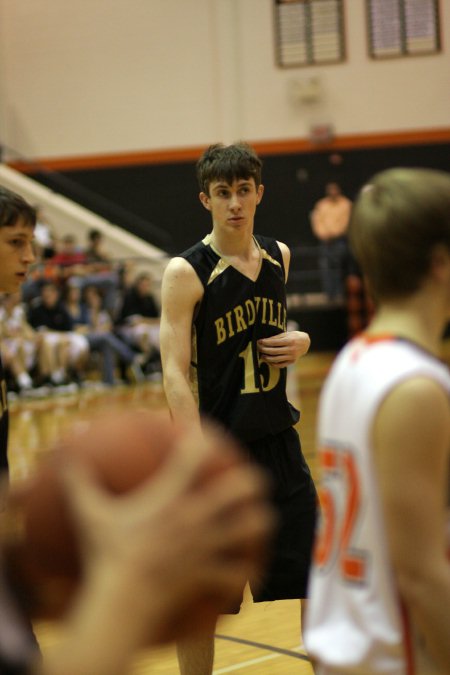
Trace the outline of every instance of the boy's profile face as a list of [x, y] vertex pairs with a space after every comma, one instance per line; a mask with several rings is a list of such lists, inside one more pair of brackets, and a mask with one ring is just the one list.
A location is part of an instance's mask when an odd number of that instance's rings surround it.
[[255, 211], [262, 198], [264, 190], [263, 184], [256, 187], [254, 177], [246, 179], [235, 179], [231, 184], [224, 180], [214, 180], [209, 183], [209, 195], [202, 191], [199, 196], [204, 207], [211, 212], [214, 227], [240, 229], [253, 226]]
[[28, 272], [29, 266], [35, 261], [35, 257], [33, 248], [34, 228], [26, 223], [21, 217], [14, 225], [7, 225], [0, 227], [0, 292], [9, 293], [14, 293], [18, 291], [25, 280]]

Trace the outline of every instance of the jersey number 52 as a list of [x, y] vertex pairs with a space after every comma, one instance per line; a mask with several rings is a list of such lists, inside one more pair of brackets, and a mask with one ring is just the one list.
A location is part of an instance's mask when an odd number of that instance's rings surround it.
[[352, 544], [360, 510], [360, 487], [355, 459], [351, 451], [347, 449], [326, 446], [321, 448], [319, 454], [322, 478], [319, 494], [321, 509], [321, 520], [320, 529], [315, 547], [315, 562], [317, 566], [325, 571], [330, 565], [338, 564], [342, 578], [347, 582], [360, 583], [364, 582], [367, 569], [367, 561], [364, 552], [356, 548]]

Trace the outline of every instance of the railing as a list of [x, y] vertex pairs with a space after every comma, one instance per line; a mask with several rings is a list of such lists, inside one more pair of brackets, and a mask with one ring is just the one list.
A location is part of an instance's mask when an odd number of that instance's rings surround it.
[[166, 250], [171, 249], [173, 242], [171, 233], [105, 197], [81, 185], [74, 180], [59, 172], [45, 168], [35, 160], [31, 160], [23, 156], [18, 152], [5, 145], [0, 144], [0, 160], [7, 161], [17, 160], [25, 167], [24, 172], [32, 174], [38, 182], [74, 201], [104, 218], [114, 224], [128, 229], [131, 222], [133, 227], [133, 233], [145, 241], [150, 241], [154, 245]]
[[288, 291], [294, 293], [308, 293], [321, 292], [321, 280], [319, 266], [319, 248], [316, 244], [315, 246], [299, 246], [291, 248], [291, 259], [288, 284]]

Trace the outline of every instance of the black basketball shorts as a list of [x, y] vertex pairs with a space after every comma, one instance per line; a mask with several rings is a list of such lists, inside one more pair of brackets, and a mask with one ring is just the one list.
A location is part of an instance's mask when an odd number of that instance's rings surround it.
[[272, 490], [272, 500], [279, 519], [277, 530], [272, 544], [268, 562], [263, 578], [249, 580], [254, 602], [306, 598], [308, 578], [313, 548], [318, 504], [317, 494], [309, 468], [302, 454], [300, 439], [296, 430], [292, 427], [274, 436], [271, 436], [246, 444], [250, 459], [262, 468], [268, 475]]

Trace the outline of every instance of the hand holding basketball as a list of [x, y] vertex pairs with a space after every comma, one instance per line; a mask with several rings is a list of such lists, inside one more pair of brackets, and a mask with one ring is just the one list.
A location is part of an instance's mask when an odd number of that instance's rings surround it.
[[152, 413], [127, 413], [118, 417], [99, 420], [61, 444], [28, 487], [16, 496], [25, 514], [25, 541], [15, 559], [22, 563], [27, 558], [26, 571], [35, 586], [40, 584], [48, 597], [39, 599], [37, 613], [58, 613], [67, 607], [78, 585], [81, 570], [85, 581], [101, 572], [122, 580], [131, 589], [133, 610], [145, 618], [147, 642], [165, 641], [213, 629], [217, 616], [238, 599], [247, 578], [261, 568], [266, 539], [271, 528], [272, 515], [265, 502], [264, 480], [254, 469], [244, 464], [232, 441], [215, 430], [197, 431], [176, 427], [164, 416]]

